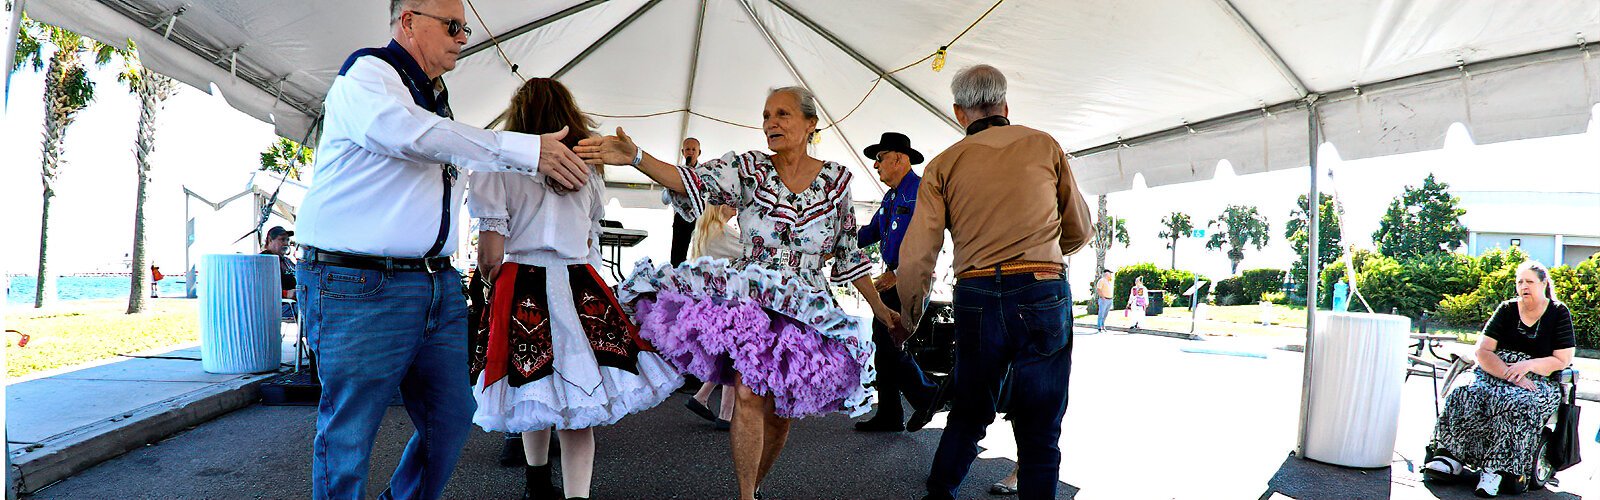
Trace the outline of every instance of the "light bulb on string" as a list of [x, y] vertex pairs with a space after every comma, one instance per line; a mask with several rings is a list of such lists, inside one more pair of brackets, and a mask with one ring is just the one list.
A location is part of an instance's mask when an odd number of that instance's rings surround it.
[[938, 72], [942, 71], [945, 65], [948, 46], [941, 46], [936, 52], [933, 59], [932, 66], [933, 71]]
[[819, 129], [812, 133], [809, 142], [814, 145], [819, 145], [822, 141], [820, 132], [822, 131]]

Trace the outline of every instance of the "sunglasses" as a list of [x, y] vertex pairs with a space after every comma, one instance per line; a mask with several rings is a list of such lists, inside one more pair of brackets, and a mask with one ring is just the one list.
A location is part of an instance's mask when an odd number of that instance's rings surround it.
[[442, 22], [446, 24], [447, 32], [449, 36], [454, 37], [464, 32], [469, 38], [472, 34], [472, 29], [464, 24], [464, 22], [459, 20], [437, 16], [412, 10], [411, 13], [434, 19]]

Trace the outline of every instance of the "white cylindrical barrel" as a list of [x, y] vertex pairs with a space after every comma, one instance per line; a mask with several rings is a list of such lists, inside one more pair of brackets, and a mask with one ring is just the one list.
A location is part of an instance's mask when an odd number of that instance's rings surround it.
[[1410, 325], [1409, 318], [1391, 315], [1329, 312], [1318, 315], [1324, 320], [1316, 332], [1311, 362], [1310, 401], [1304, 452], [1306, 458], [1342, 466], [1374, 468], [1390, 466], [1396, 441]]
[[206, 372], [222, 374], [257, 373], [277, 370], [280, 366], [281, 348], [280, 324], [281, 312], [279, 264], [277, 255], [208, 254], [202, 257], [199, 273], [200, 281], [199, 292], [201, 353], [202, 367]]

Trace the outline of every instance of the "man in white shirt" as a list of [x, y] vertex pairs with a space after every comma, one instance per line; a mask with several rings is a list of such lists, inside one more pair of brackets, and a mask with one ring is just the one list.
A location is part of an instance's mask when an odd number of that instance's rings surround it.
[[304, 292], [304, 325], [318, 360], [322, 391], [313, 453], [313, 498], [363, 498], [372, 444], [391, 397], [398, 387], [416, 430], [381, 498], [440, 498], [468, 435], [475, 406], [468, 377], [466, 309], [460, 275], [450, 264], [465, 182], [458, 169], [517, 172], [573, 188], [588, 180], [588, 168], [560, 141], [566, 131], [540, 136], [485, 130], [452, 121], [442, 74], [452, 69], [470, 34], [461, 0], [390, 0], [392, 40], [386, 47], [362, 49], [351, 55], [328, 91], [313, 183], [297, 220], [298, 239], [305, 250], [295, 272]]

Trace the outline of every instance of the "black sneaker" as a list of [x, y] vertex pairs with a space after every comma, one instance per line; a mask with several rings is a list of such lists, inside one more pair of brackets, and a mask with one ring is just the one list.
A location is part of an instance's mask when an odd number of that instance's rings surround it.
[[854, 425], [854, 429], [859, 432], [900, 432], [906, 430], [906, 426], [897, 420], [888, 416], [879, 416], [862, 422], [858, 422]]

